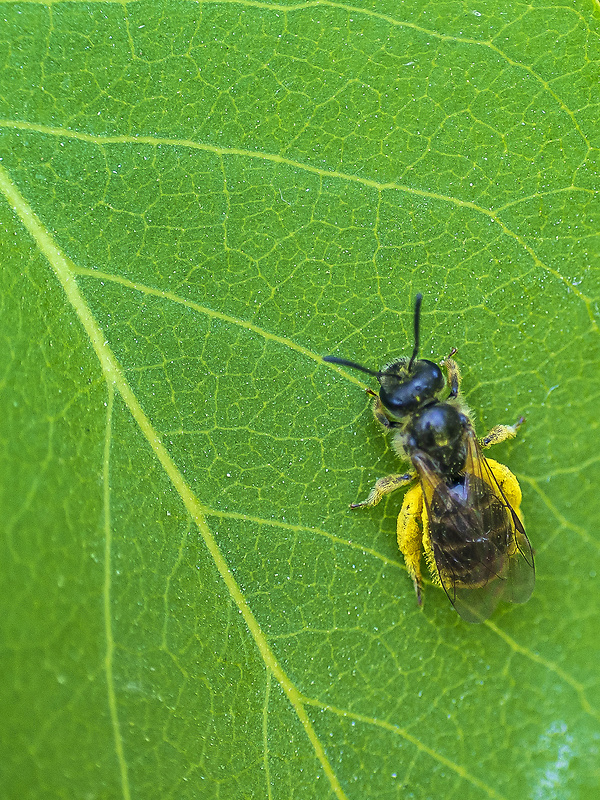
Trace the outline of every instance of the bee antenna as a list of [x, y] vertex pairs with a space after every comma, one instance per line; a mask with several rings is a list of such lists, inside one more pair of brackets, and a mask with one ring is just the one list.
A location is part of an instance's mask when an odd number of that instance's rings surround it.
[[344, 359], [332, 356], [323, 356], [323, 361], [331, 363], [356, 369], [373, 376], [378, 377], [380, 376], [380, 372], [376, 372], [360, 365], [354, 362]]
[[413, 364], [418, 354], [419, 349], [420, 329], [420, 313], [422, 301], [422, 294], [418, 293], [415, 299], [414, 322], [414, 335], [415, 343], [412, 355], [408, 367], [408, 371], [409, 373], [412, 369]]

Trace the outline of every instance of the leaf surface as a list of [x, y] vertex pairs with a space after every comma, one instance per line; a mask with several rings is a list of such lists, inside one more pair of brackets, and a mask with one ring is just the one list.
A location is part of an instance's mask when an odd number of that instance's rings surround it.
[[[4, 4], [0, 90], [1, 356], [2, 669], [8, 691], [1, 701], [2, 796], [23, 798], [389, 798], [595, 798], [600, 782], [599, 612], [600, 412], [598, 124], [599, 16], [597, 4], [427, 4], [264, 3]], [[402, 469], [369, 412], [362, 375], [321, 363], [328, 352], [376, 368], [411, 349], [412, 302], [423, 291], [422, 355], [439, 360], [457, 346], [465, 393], [479, 431], [526, 416], [518, 438], [493, 452], [520, 477], [527, 530], [536, 552], [537, 588], [526, 606], [504, 607], [480, 627], [461, 622], [442, 592], [428, 584], [420, 610], [394, 540], [401, 493], [369, 511], [349, 512], [379, 477]]]

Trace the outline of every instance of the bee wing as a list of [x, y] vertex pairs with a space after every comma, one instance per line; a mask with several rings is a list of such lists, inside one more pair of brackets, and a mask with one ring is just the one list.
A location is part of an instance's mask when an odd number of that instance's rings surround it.
[[512, 524], [512, 532], [508, 545], [509, 558], [507, 563], [505, 579], [502, 583], [503, 590], [500, 599], [509, 602], [521, 604], [529, 599], [533, 591], [535, 583], [535, 571], [533, 551], [527, 536], [521, 519], [508, 500], [491, 469], [482, 451], [474, 431], [470, 427], [468, 435], [468, 445], [467, 472], [468, 476], [476, 475], [490, 486], [496, 497], [505, 508], [510, 517]]
[[521, 521], [504, 494], [481, 451], [472, 428], [467, 433], [467, 457], [463, 482], [451, 486], [438, 474], [428, 456], [419, 450], [411, 455], [420, 478], [428, 514], [430, 535], [434, 557], [443, 588], [460, 616], [468, 622], [482, 622], [492, 614], [500, 600], [519, 603], [525, 602], [531, 594], [535, 582], [532, 551]]

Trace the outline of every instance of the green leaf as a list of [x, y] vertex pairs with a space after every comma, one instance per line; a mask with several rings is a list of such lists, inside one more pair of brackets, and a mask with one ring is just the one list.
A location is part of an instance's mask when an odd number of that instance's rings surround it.
[[[4, 4], [0, 82], [1, 374], [2, 658], [1, 795], [13, 798], [347, 798], [593, 798], [600, 784], [599, 607], [600, 199], [598, 195], [600, 19], [597, 5], [408, 3], [270, 3]], [[537, 555], [537, 587], [527, 605], [502, 608], [484, 625], [464, 624], [441, 591], [428, 584], [421, 610], [394, 540], [401, 493], [369, 511], [350, 513], [348, 504], [365, 497], [376, 478], [402, 468], [370, 415], [362, 377], [321, 362], [327, 352], [376, 368], [411, 349], [412, 300], [423, 291], [422, 354], [439, 360], [456, 346], [466, 395], [479, 431], [527, 417], [517, 439], [493, 453], [520, 478], [527, 529]]]

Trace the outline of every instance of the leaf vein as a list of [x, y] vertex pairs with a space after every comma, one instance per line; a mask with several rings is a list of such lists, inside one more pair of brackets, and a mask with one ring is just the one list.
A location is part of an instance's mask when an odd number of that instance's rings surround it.
[[121, 367], [109, 347], [106, 339], [77, 285], [70, 261], [60, 249], [8, 175], [4, 167], [0, 166], [0, 189], [48, 261], [89, 338], [98, 358], [108, 386], [116, 388], [136, 423], [174, 487], [199, 531], [234, 603], [238, 608], [266, 666], [274, 674], [298, 717], [335, 795], [340, 800], [348, 800], [305, 709], [302, 696], [278, 662], [262, 630], [218, 546], [206, 522], [203, 508], [157, 434], [128, 383]]

